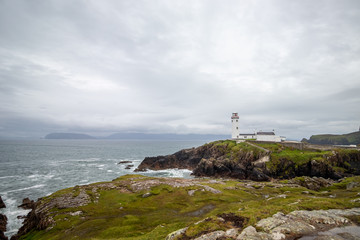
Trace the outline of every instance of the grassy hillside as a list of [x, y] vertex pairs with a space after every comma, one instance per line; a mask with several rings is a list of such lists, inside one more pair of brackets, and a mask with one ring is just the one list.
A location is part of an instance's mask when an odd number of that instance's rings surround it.
[[[117, 239], [138, 240], [163, 239], [170, 233], [178, 229], [188, 226], [185, 239], [192, 239], [204, 233], [219, 230], [224, 230], [233, 226], [242, 229], [248, 225], [252, 225], [261, 219], [272, 215], [280, 211], [286, 213], [296, 210], [301, 210], [360, 207], [360, 202], [355, 200], [360, 196], [356, 195], [360, 190], [360, 177], [348, 178], [342, 183], [316, 191], [285, 182], [252, 182], [248, 181], [196, 179], [191, 180], [181, 179], [151, 178], [138, 175], [127, 175], [110, 182], [93, 184], [66, 189], [57, 192], [40, 200], [37, 206], [37, 213], [41, 216], [40, 223], [49, 222], [47, 226], [38, 224], [38, 229], [33, 229], [19, 239]], [[81, 204], [76, 204], [80, 194], [84, 197], [85, 191], [88, 200]], [[354, 188], [346, 190], [346, 185], [351, 182], [355, 182]], [[226, 221], [219, 221], [218, 215], [222, 217]], [[64, 202], [70, 205], [64, 207]], [[40, 214], [44, 209], [48, 210]], [[45, 222], [44, 218], [49, 218]]]
[[346, 134], [338, 135], [325, 134], [321, 135], [312, 135], [309, 140], [303, 140], [305, 141], [314, 144], [321, 144], [340, 145], [344, 145], [353, 144], [357, 145], [360, 144], [360, 131], [355, 132]]

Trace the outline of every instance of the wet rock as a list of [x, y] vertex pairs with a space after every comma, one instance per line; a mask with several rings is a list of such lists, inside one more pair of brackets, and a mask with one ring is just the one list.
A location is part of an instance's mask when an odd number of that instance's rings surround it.
[[225, 232], [223, 231], [213, 231], [215, 232], [208, 233], [201, 236], [197, 238], [194, 239], [196, 240], [216, 240], [221, 238], [225, 236]]
[[6, 206], [1, 197], [0, 195], [0, 208], [6, 208]]
[[4, 232], [6, 232], [7, 218], [5, 215], [1, 214], [0, 215], [0, 240], [4, 240], [7, 239], [5, 240], [9, 239], [4, 235]]
[[125, 164], [132, 163], [132, 161], [122, 161], [118, 162], [118, 164]]
[[35, 207], [35, 203], [34, 201], [29, 199], [30, 198], [25, 198], [22, 200], [22, 204], [18, 206], [19, 208], [28, 209], [33, 209]]
[[130, 169], [135, 166], [133, 165], [128, 165], [124, 168], [126, 169]]

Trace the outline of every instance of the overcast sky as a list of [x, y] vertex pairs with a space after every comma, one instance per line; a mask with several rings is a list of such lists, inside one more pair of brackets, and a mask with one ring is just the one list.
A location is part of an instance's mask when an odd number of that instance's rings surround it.
[[354, 132], [360, 127], [360, 1], [333, 0], [317, 1], [310, 0], [232, 1], [207, 1], [184, 0], [180, 1], [84, 0], [0, 0], [0, 137], [42, 137], [49, 132], [75, 132], [102, 135], [117, 132], [174, 133], [201, 133], [230, 134], [230, 119], [232, 111], [240, 114], [240, 128], [243, 133], [259, 130], [275, 130], [277, 134], [293, 139], [307, 138], [313, 134]]

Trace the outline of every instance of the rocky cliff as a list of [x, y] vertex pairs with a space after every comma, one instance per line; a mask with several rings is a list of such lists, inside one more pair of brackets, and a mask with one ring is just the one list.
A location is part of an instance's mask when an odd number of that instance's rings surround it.
[[192, 170], [195, 176], [227, 177], [241, 179], [247, 179], [261, 181], [268, 180], [271, 178], [292, 178], [298, 176], [313, 176], [337, 179], [354, 174], [360, 174], [360, 151], [339, 149], [332, 151], [323, 151], [312, 149], [300, 150], [278, 144], [264, 144], [253, 142], [235, 143], [235, 141], [217, 141], [195, 148], [183, 150], [167, 156], [149, 157], [145, 158], [144, 160], [135, 171], [145, 171], [149, 169], [155, 170], [173, 168], [184, 168]]
[[195, 176], [204, 176], [229, 177], [242, 179], [265, 180], [269, 178], [266, 174], [263, 174], [262, 170], [254, 165], [255, 162], [269, 154], [260, 148], [249, 145], [245, 143], [236, 144], [234, 141], [217, 141], [195, 148], [182, 150], [171, 155], [154, 157], [146, 157], [135, 171], [146, 171], [146, 169], [150, 169], [154, 170], [174, 168], [184, 169], [184, 168], [192, 170]]

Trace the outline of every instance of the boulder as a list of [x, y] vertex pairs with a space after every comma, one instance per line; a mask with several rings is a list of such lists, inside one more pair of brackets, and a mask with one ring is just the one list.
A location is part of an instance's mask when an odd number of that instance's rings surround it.
[[188, 227], [184, 228], [183, 228], [173, 232], [168, 235], [167, 236], [165, 239], [166, 240], [171, 240], [175, 239], [179, 236], [185, 233], [188, 228]]
[[234, 239], [236, 238], [238, 234], [238, 230], [235, 228], [230, 228], [232, 229], [228, 229], [225, 233], [225, 237], [228, 238]]
[[126, 169], [130, 169], [135, 166], [133, 165], [128, 165], [124, 168]]
[[0, 195], [0, 208], [6, 208], [6, 206], [1, 197]]
[[29, 199], [30, 198], [25, 198], [22, 200], [22, 204], [18, 206], [19, 208], [28, 209], [33, 209], [35, 207], [35, 203], [34, 201]]
[[248, 226], [248, 227], [244, 229], [241, 233], [236, 239], [237, 240], [270, 240], [272, 239], [270, 235], [270, 234], [265, 233], [261, 232], [257, 232], [257, 230], [252, 226]]
[[0, 240], [5, 240], [9, 239], [4, 235], [4, 233], [6, 230], [7, 221], [7, 217], [5, 215], [1, 214], [0, 215]]
[[195, 238], [195, 240], [212, 240], [223, 239], [221, 238], [225, 237], [225, 232], [223, 231], [213, 231], [215, 232], [211, 232], [203, 235], [199, 237]]
[[297, 184], [306, 188], [316, 191], [320, 190], [320, 188], [327, 187], [331, 186], [332, 184], [338, 182], [331, 179], [325, 179], [321, 177], [314, 177], [302, 176], [304, 177], [300, 177], [289, 180], [289, 183]]
[[125, 164], [132, 163], [132, 161], [122, 161], [118, 162], [118, 164]]

